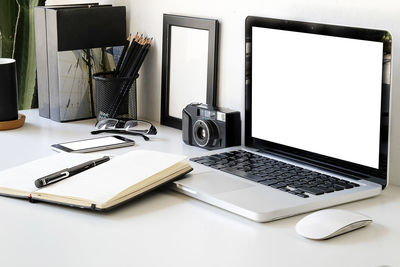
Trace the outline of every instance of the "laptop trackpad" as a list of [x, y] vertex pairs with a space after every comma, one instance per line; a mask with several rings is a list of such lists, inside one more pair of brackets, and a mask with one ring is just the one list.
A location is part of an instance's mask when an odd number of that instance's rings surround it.
[[187, 174], [184, 179], [179, 180], [174, 183], [179, 184], [194, 190], [198, 192], [206, 192], [210, 194], [214, 194], [233, 191], [251, 187], [255, 187], [251, 183], [241, 180], [225, 173], [212, 171], [200, 173], [194, 174]]

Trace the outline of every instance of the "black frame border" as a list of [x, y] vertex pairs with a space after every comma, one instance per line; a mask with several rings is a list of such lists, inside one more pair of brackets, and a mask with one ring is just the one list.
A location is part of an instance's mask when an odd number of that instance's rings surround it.
[[344, 175], [353, 177], [357, 179], [364, 179], [381, 184], [383, 188], [387, 185], [388, 181], [389, 125], [390, 96], [391, 84], [384, 83], [384, 73], [382, 74], [381, 101], [381, 118], [379, 160], [379, 168], [377, 169], [322, 155], [263, 140], [253, 137], [251, 132], [252, 124], [251, 103], [252, 91], [251, 79], [252, 71], [251, 67], [252, 39], [252, 27], [259, 27], [300, 32], [348, 38], [383, 42], [383, 55], [390, 53], [392, 57], [391, 41], [391, 34], [387, 31], [325, 24], [268, 18], [247, 16], [245, 26], [245, 122], [245, 145], [269, 153], [274, 154], [300, 162], [313, 165], [322, 168]]
[[207, 83], [207, 91], [206, 104], [216, 105], [217, 87], [218, 50], [219, 25], [218, 20], [214, 19], [197, 18], [193, 17], [181, 16], [167, 14], [163, 14], [163, 36], [162, 59], [162, 70], [161, 93], [161, 124], [182, 130], [182, 120], [178, 118], [170, 116], [169, 113], [170, 71], [170, 53], [171, 31], [171, 26], [174, 26], [205, 30], [209, 31], [208, 46]]

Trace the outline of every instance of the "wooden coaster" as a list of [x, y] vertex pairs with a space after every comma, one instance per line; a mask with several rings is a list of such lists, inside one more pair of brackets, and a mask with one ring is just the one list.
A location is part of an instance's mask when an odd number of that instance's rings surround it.
[[7, 121], [0, 121], [0, 130], [9, 130], [19, 128], [23, 126], [25, 121], [25, 115], [21, 114], [18, 114], [18, 118], [17, 120]]

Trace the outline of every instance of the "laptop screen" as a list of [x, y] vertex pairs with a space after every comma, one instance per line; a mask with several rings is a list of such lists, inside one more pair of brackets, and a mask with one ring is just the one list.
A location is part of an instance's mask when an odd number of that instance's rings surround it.
[[385, 37], [390, 36], [387, 32], [329, 25], [261, 18], [249, 17], [246, 22], [246, 74], [247, 91], [246, 96], [246, 144], [288, 156], [293, 156], [304, 161], [337, 170], [348, 171], [364, 179], [363, 174], [386, 180], [388, 125], [388, 103], [390, 78], [385, 80], [384, 65], [384, 58], [390, 56]]

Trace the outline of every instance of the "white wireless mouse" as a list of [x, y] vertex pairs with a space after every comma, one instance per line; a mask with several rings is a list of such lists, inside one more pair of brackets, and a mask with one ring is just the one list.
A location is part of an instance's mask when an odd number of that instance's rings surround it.
[[372, 222], [371, 218], [361, 214], [344, 210], [336, 209], [325, 209], [313, 213], [305, 217], [299, 221], [296, 225], [296, 232], [300, 235], [310, 239], [320, 240], [332, 238], [332, 237], [343, 234], [347, 232], [352, 231], [365, 226]]

